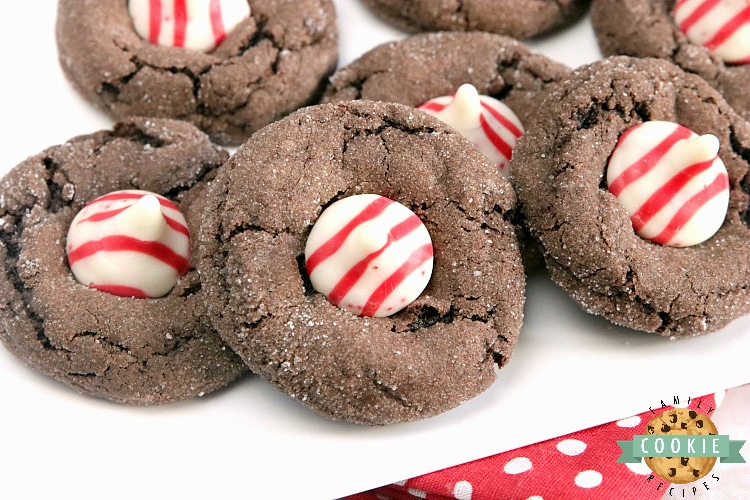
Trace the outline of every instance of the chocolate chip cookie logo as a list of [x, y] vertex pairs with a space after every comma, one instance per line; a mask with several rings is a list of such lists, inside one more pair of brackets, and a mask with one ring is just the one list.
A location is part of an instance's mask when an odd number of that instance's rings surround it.
[[713, 469], [718, 457], [724, 463], [745, 463], [740, 451], [745, 441], [731, 441], [728, 435], [719, 435], [717, 428], [707, 415], [688, 408], [673, 408], [665, 411], [647, 423], [644, 435], [637, 435], [630, 441], [617, 441], [622, 451], [617, 463], [638, 463], [642, 459], [657, 476], [672, 483], [684, 484], [699, 480], [708, 474]]

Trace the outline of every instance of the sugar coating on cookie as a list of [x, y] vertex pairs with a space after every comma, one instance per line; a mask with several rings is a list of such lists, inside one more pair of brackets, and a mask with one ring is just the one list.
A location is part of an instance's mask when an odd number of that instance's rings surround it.
[[[209, 182], [229, 155], [191, 124], [174, 120], [134, 117], [116, 123], [113, 128], [75, 137], [62, 144], [52, 146], [14, 166], [0, 181], [0, 209], [4, 224], [0, 224], [0, 261], [4, 263], [0, 278], [0, 295], [8, 306], [0, 308], [0, 322], [5, 326], [0, 342], [25, 364], [73, 388], [75, 392], [103, 398], [122, 404], [147, 405], [175, 402], [207, 394], [232, 382], [248, 370], [211, 326], [198, 271], [192, 267], [172, 286], [168, 294], [153, 300], [119, 296], [89, 288], [76, 281], [66, 256], [66, 237], [75, 216], [91, 201], [114, 192], [133, 189], [165, 196], [180, 210], [192, 234], [199, 229]], [[161, 198], [152, 194], [144, 203], [148, 213]], [[125, 260], [123, 252], [112, 252], [113, 264], [122, 265]], [[196, 255], [199, 246], [195, 238], [190, 238], [191, 254]], [[91, 220], [83, 226], [106, 224]]]
[[750, 3], [746, 0], [678, 0], [672, 12], [675, 22], [692, 43], [703, 46], [710, 52], [717, 57], [728, 63], [735, 64], [745, 64], [750, 63]]
[[[367, 425], [379, 425], [423, 419], [448, 411], [486, 390], [496, 379], [495, 370], [508, 364], [523, 318], [525, 279], [515, 228], [508, 219], [515, 206], [515, 193], [509, 181], [460, 134], [436, 118], [411, 106], [383, 101], [355, 100], [305, 108], [260, 130], [239, 148], [211, 182], [198, 238], [199, 257], [196, 261], [212, 324], [254, 372], [307, 407], [329, 417]], [[432, 275], [420, 297], [393, 315], [382, 317], [361, 316], [337, 306], [312, 285], [304, 253], [312, 231], [335, 203], [364, 194], [375, 194], [399, 202], [415, 213], [428, 230], [434, 253]], [[404, 214], [386, 223], [395, 225], [412, 216]]]
[[429, 283], [433, 264], [433, 248], [429, 233], [417, 215], [403, 205], [380, 195], [364, 194], [351, 196], [337, 201], [326, 209], [312, 228], [305, 250], [306, 269], [313, 287], [336, 305], [360, 316], [384, 317], [394, 314], [414, 301]]
[[523, 126], [517, 116], [507, 105], [492, 97], [479, 94], [474, 86], [470, 84], [462, 84], [453, 95], [434, 98], [419, 106], [419, 108], [437, 117], [457, 130], [468, 139], [486, 156], [498, 167], [503, 174], [507, 175], [513, 148], [517, 140], [523, 133]]
[[121, 190], [104, 195], [91, 201], [74, 217], [67, 234], [66, 249], [68, 261], [72, 272], [78, 281], [92, 288], [125, 297], [154, 298], [166, 295], [173, 287], [177, 280], [190, 269], [190, 241], [187, 223], [178, 208], [166, 198], [157, 194], [139, 190]]
[[718, 155], [720, 141], [711, 134], [699, 136], [682, 125], [664, 121], [648, 121], [627, 129], [619, 139], [607, 167], [608, 190], [621, 201], [630, 216], [634, 229], [639, 236], [659, 244], [680, 247], [695, 245], [707, 240], [719, 230], [726, 216], [729, 200], [729, 181], [726, 167]]
[[519, 39], [524, 39], [555, 30], [570, 24], [585, 13], [589, 4], [589, 0], [472, 0], [452, 1], [420, 0], [361, 0], [369, 9], [383, 20], [400, 29], [412, 32], [419, 31], [470, 31], [496, 33]]
[[209, 52], [219, 45], [238, 24], [250, 16], [250, 6], [246, 0], [128, 0], [128, 9], [136, 32], [144, 39], [155, 45], [183, 48], [205, 52]]
[[[59, 0], [55, 30], [59, 61], [65, 76], [85, 99], [116, 120], [132, 116], [171, 118], [189, 122], [209, 134], [215, 143], [238, 146], [260, 128], [301, 107], [318, 101], [325, 79], [335, 70], [338, 51], [336, 13], [332, 0], [303, 0], [289, 1], [267, 0], [221, 0], [221, 11], [228, 16], [236, 7], [246, 9], [252, 4], [249, 14], [234, 27], [226, 17], [221, 17], [226, 37], [210, 51], [194, 50], [188, 45], [202, 33], [213, 45], [223, 36], [213, 33], [209, 0], [198, 2], [158, 0], [99, 0], [95, 1]], [[179, 18], [184, 34], [185, 47], [173, 46], [176, 18], [173, 8], [179, 3], [198, 12], [188, 11]], [[168, 47], [151, 42], [152, 35], [135, 29], [140, 24], [170, 40]], [[158, 5], [172, 13], [166, 22], [148, 13], [149, 5]], [[135, 22], [131, 13], [138, 3], [146, 6], [140, 11], [141, 21]]]

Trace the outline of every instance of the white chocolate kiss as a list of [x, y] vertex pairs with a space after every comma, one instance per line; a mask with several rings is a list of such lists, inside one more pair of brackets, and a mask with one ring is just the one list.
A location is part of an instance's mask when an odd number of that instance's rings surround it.
[[673, 10], [674, 21], [693, 44], [704, 46], [709, 52], [726, 62], [733, 64], [750, 64], [750, 0], [721, 0], [716, 3], [711, 0], [678, 0]]
[[184, 48], [197, 51], [208, 52], [212, 50], [241, 22], [250, 16], [250, 7], [247, 0], [185, 0], [183, 9], [175, 0], [128, 0], [128, 9], [136, 32], [144, 39], [155, 45]]
[[514, 112], [506, 105], [500, 101], [489, 96], [479, 95], [475, 87], [470, 84], [463, 84], [453, 96], [444, 96], [433, 99], [423, 104], [419, 108], [435, 116], [458, 131], [466, 138], [506, 175], [513, 148], [517, 140], [524, 132], [522, 124]]
[[69, 228], [66, 244], [66, 250], [71, 271], [78, 281], [85, 285], [117, 295], [143, 298], [167, 295], [178, 279], [189, 269], [189, 236], [185, 219], [176, 207], [166, 198], [145, 191], [127, 190], [114, 192], [96, 199], [88, 204], [76, 215]]
[[422, 292], [430, 280], [433, 264], [433, 251], [430, 235], [421, 220], [404, 205], [378, 195], [366, 194], [348, 197], [331, 204], [320, 216], [312, 229], [307, 241], [305, 251], [306, 268], [313, 287], [336, 305], [357, 315], [380, 317], [392, 315], [414, 301]]
[[679, 124], [663, 121], [650, 121], [631, 127], [622, 134], [608, 163], [607, 180], [609, 189], [621, 202], [630, 216], [634, 229], [639, 236], [659, 244], [679, 247], [692, 246], [706, 241], [719, 230], [727, 213], [729, 198], [729, 183], [726, 167], [718, 156], [719, 140], [711, 134], [700, 136]]

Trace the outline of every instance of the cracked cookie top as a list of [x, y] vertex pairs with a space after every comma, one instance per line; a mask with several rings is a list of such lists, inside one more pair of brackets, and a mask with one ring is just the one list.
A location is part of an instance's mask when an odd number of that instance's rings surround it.
[[[220, 170], [209, 191], [209, 200], [200, 234], [200, 270], [211, 318], [219, 333], [255, 372], [310, 408], [332, 418], [373, 425], [416, 420], [442, 413], [481, 393], [494, 382], [496, 365], [505, 366], [512, 354], [522, 322], [525, 278], [514, 228], [509, 220], [515, 205], [515, 195], [509, 181], [460, 134], [427, 113], [403, 105], [365, 101], [350, 101], [305, 108], [255, 133]], [[412, 303], [391, 317], [360, 317], [340, 308], [312, 288], [306, 272], [304, 253], [307, 237], [323, 209], [340, 199], [359, 194], [378, 194], [403, 204], [419, 217], [433, 239], [434, 269], [426, 290]]]
[[417, 34], [400, 41], [385, 43], [368, 51], [333, 75], [321, 101], [332, 102], [355, 99], [376, 100], [399, 103], [417, 107], [434, 98], [454, 94], [461, 85], [471, 84], [479, 94], [493, 97], [511, 108], [524, 124], [534, 116], [543, 97], [555, 84], [569, 75], [571, 69], [540, 54], [531, 52], [525, 45], [509, 37], [488, 33], [444, 33]]
[[[537, 118], [517, 144], [511, 162], [511, 177], [519, 198], [520, 211], [533, 236], [542, 244], [551, 275], [586, 311], [600, 315], [617, 324], [667, 336], [686, 337], [714, 331], [750, 311], [750, 231], [748, 227], [748, 159], [750, 155], [750, 125], [733, 110], [716, 90], [700, 77], [685, 72], [668, 61], [617, 56], [581, 68], [546, 99]], [[720, 230], [709, 239], [692, 247], [678, 248], [653, 243], [637, 235], [624, 205], [607, 189], [606, 168], [620, 136], [634, 125], [657, 120], [677, 123], [701, 135], [710, 133], [719, 139], [719, 155], [729, 173], [729, 207]]]
[[433, 0], [362, 0], [363, 3], [384, 20], [401, 29], [409, 31], [478, 31], [496, 33], [522, 39], [528, 38], [555, 30], [571, 23], [585, 13], [591, 0], [454, 0], [437, 2]]
[[328, 76], [336, 68], [338, 36], [335, 11], [331, 0], [250, 0], [251, 15], [232, 30], [217, 48], [208, 53], [183, 48], [154, 45], [139, 36], [135, 30], [125, 0], [59, 0], [56, 31], [60, 64], [65, 75], [82, 96], [116, 119], [134, 115], [173, 118], [189, 121], [209, 134], [214, 141], [223, 144], [239, 144], [257, 129], [304, 105], [314, 102], [318, 99]]
[[[241, 360], [224, 344], [208, 322], [199, 278], [194, 264], [166, 296], [155, 299], [120, 297], [79, 284], [71, 272], [65, 254], [66, 233], [75, 215], [90, 200], [120, 189], [142, 189], [164, 195], [181, 208], [190, 232], [197, 234], [208, 181], [228, 155], [209, 141], [207, 136], [188, 123], [169, 120], [127, 119], [115, 125], [114, 129], [81, 136], [32, 156], [9, 171], [0, 182], [0, 260], [4, 266], [0, 278], [0, 338], [5, 347], [29, 365], [83, 393], [129, 404], [151, 404], [172, 402], [197, 396], [227, 385], [247, 370]], [[192, 255], [196, 255], [197, 238], [192, 237]]]
[[732, 64], [724, 62], [702, 45], [691, 42], [686, 34], [682, 32], [672, 13], [676, 0], [594, 0], [591, 9], [591, 19], [600, 48], [605, 56], [622, 55], [637, 57], [650, 57], [666, 59], [675, 64], [687, 72], [699, 75], [720, 92], [729, 104], [746, 119], [750, 119], [750, 95], [747, 91], [747, 83], [750, 78], [750, 64]]

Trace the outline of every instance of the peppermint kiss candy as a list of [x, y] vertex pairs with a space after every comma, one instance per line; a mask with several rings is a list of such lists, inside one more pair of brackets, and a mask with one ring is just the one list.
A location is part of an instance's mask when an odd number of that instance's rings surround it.
[[332, 303], [357, 315], [379, 317], [392, 315], [414, 301], [429, 283], [433, 264], [433, 248], [429, 233], [418, 217], [402, 204], [378, 195], [367, 194], [351, 196], [333, 203], [321, 215], [311, 230], [305, 249], [306, 268], [313, 287], [328, 298]]
[[675, 22], [692, 43], [703, 46], [710, 52], [726, 62], [734, 64], [746, 64], [750, 62], [750, 0], [678, 0], [675, 5], [673, 15]]
[[710, 238], [722, 225], [728, 209], [729, 183], [726, 167], [718, 156], [719, 140], [713, 135], [699, 136], [688, 129], [675, 123], [660, 121], [651, 121], [631, 127], [622, 134], [608, 163], [607, 178], [609, 191], [620, 200], [629, 214], [635, 231], [640, 236], [659, 244], [680, 247], [696, 245]]
[[71, 223], [67, 236], [66, 252], [71, 270], [78, 281], [93, 288], [121, 296], [144, 298], [152, 298], [164, 296], [172, 289], [177, 280], [189, 270], [189, 234], [185, 219], [176, 206], [165, 197], [137, 189], [113, 192], [93, 200], [80, 211]]
[[472, 143], [506, 175], [513, 148], [517, 140], [523, 133], [523, 127], [519, 119], [511, 109], [503, 103], [489, 96], [479, 95], [475, 87], [469, 84], [463, 84], [454, 95], [440, 97], [430, 100], [423, 104], [419, 108], [437, 117], [457, 130]]
[[198, 51], [209, 52], [222, 42], [228, 33], [251, 14], [248, 0], [129, 0], [128, 7], [136, 32], [143, 38], [155, 45], [181, 47]]

